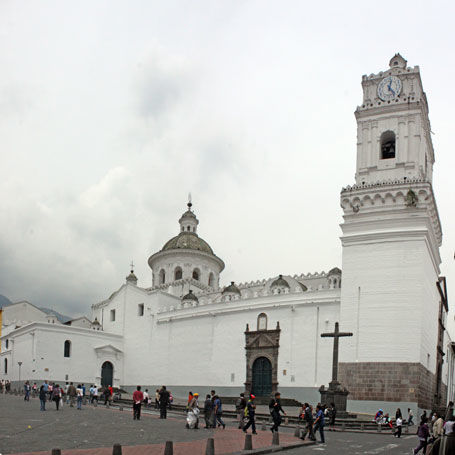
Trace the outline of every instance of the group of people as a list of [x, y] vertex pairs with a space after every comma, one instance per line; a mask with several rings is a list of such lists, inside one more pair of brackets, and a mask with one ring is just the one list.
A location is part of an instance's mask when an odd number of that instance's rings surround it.
[[454, 404], [451, 400], [448, 405], [447, 409], [444, 415], [434, 411], [429, 418], [425, 410], [422, 415], [417, 430], [417, 436], [419, 440], [419, 443], [415, 449], [413, 449], [413, 454], [415, 455], [422, 450], [422, 454], [431, 453], [429, 454], [439, 453], [439, 448], [441, 444], [442, 438], [445, 435], [451, 437], [447, 441], [446, 453], [455, 453], [455, 423]]
[[0, 393], [9, 393], [11, 390], [11, 382], [8, 380], [4, 380], [3, 378], [0, 382]]
[[330, 403], [330, 406], [326, 406], [325, 404], [317, 403], [315, 411], [309, 403], [305, 402], [300, 411], [299, 416], [299, 420], [304, 422], [305, 426], [300, 436], [303, 441], [307, 436], [311, 441], [316, 441], [316, 433], [319, 432], [321, 443], [325, 443], [324, 429], [326, 424], [326, 418], [329, 422], [329, 428], [334, 430], [337, 412], [336, 407], [334, 403]]
[[[140, 420], [141, 416], [141, 409], [143, 403], [146, 407], [151, 407], [151, 398], [149, 394], [147, 388], [144, 393], [141, 389], [141, 386], [137, 386], [133, 394], [133, 420]], [[173, 399], [171, 393], [167, 389], [164, 384], [161, 389], [157, 389], [155, 395], [155, 407], [160, 410], [160, 419], [167, 419], [167, 411], [170, 407]]]
[[[30, 396], [34, 397], [38, 396], [40, 400], [40, 411], [46, 411], [46, 402], [54, 401], [57, 411], [62, 408], [63, 403], [69, 404], [70, 408], [76, 406], [78, 410], [81, 410], [83, 401], [86, 396], [86, 386], [83, 384], [74, 385], [73, 382], [67, 382], [63, 387], [56, 383], [45, 380], [43, 384], [38, 388], [37, 384], [30, 385], [29, 381], [24, 382], [24, 401], [30, 401]], [[100, 389], [93, 383], [89, 389], [89, 402], [93, 404], [94, 402], [98, 403]], [[104, 398], [104, 405], [112, 401], [114, 392], [111, 385], [103, 388], [101, 396]], [[7, 384], [3, 383], [2, 390], [8, 391]]]

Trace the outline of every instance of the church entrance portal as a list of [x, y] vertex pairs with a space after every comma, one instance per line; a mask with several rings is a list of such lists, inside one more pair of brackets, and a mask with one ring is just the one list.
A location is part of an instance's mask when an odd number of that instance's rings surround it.
[[275, 329], [267, 330], [267, 314], [261, 314], [258, 318], [258, 330], [250, 331], [248, 323], [245, 331], [246, 373], [245, 389], [247, 393], [252, 393], [258, 396], [269, 396], [277, 391], [278, 381], [278, 355], [279, 351], [280, 327], [278, 321]]
[[252, 370], [252, 394], [259, 396], [269, 396], [272, 392], [272, 365], [269, 359], [265, 357], [259, 357], [254, 361]]
[[113, 384], [113, 366], [111, 362], [107, 361], [103, 363], [101, 373], [101, 385], [102, 387], [106, 387], [110, 385], [112, 386]]

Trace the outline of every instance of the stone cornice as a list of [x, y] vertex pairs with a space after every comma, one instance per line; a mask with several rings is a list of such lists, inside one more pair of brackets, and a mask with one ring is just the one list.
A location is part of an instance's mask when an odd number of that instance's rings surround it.
[[218, 315], [238, 313], [253, 310], [257, 310], [278, 308], [295, 307], [303, 305], [312, 305], [340, 303], [340, 289], [334, 290], [328, 290], [324, 296], [320, 290], [318, 294], [314, 293], [305, 293], [303, 298], [303, 294], [283, 294], [283, 300], [278, 302], [270, 296], [255, 299], [251, 299], [238, 301], [236, 300], [228, 302], [218, 302], [215, 304], [200, 305], [188, 308], [177, 308], [169, 309], [157, 313], [156, 318], [157, 323], [168, 322], [176, 320], [188, 319], [202, 317], [214, 317]]

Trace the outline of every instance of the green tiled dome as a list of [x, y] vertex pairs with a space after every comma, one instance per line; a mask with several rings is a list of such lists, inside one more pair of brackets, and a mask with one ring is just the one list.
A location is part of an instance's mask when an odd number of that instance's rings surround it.
[[205, 252], [213, 255], [214, 254], [212, 249], [207, 242], [206, 242], [196, 234], [191, 232], [182, 232], [175, 237], [171, 239], [163, 246], [162, 251], [165, 251], [175, 249], [184, 249], [197, 250]]

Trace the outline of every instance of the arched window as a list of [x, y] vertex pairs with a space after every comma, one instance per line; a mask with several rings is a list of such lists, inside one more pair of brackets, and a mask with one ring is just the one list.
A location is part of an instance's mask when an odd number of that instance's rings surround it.
[[4, 361], [4, 374], [7, 374], [8, 372], [8, 359], [5, 358]]
[[9, 341], [10, 340], [6, 339], [5, 344], [5, 349], [8, 349], [9, 345]]
[[67, 340], [64, 343], [64, 357], [65, 357], [69, 358], [71, 354], [71, 341]]
[[208, 281], [208, 285], [213, 288], [215, 285], [215, 277], [213, 273], [214, 272], [210, 272]]
[[161, 269], [159, 273], [159, 284], [164, 284], [165, 282], [165, 270], [163, 269]]
[[257, 320], [257, 330], [267, 330], [267, 315], [264, 313], [260, 313]]
[[192, 277], [193, 279], [198, 280], [200, 279], [200, 273], [199, 268], [198, 270], [197, 268], [193, 270]]
[[174, 280], [178, 280], [182, 279], [182, 271], [181, 267], [176, 267], [174, 273]]
[[380, 141], [380, 153], [381, 159], [390, 159], [395, 158], [396, 154], [396, 140], [395, 133], [389, 130], [382, 133]]

